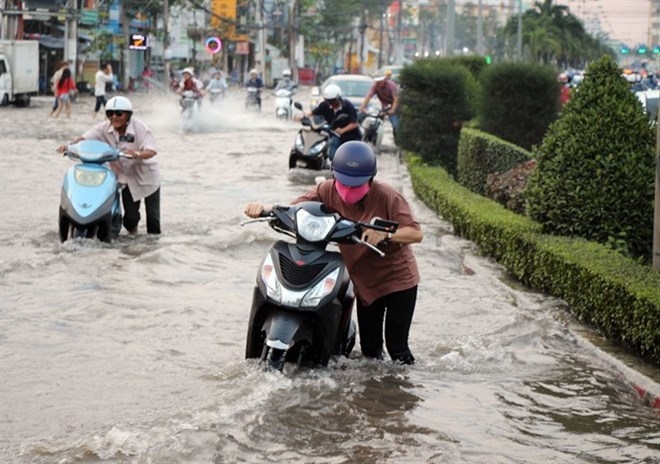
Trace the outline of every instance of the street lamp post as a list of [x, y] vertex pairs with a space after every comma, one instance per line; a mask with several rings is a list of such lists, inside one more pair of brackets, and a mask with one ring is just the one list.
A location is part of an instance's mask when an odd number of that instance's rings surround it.
[[517, 59], [522, 61], [522, 30], [523, 26], [522, 19], [522, 0], [519, 0], [519, 11], [518, 15], [517, 34]]
[[360, 41], [359, 64], [359, 71], [362, 75], [364, 72], [364, 62], [363, 58], [364, 54], [365, 38], [365, 33], [367, 28], [367, 24], [363, 22], [359, 25]]

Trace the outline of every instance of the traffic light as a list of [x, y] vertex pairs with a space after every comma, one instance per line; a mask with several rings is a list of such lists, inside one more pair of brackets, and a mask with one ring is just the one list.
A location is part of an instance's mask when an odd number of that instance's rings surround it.
[[639, 46], [637, 50], [637, 54], [643, 55], [646, 54], [647, 50], [646, 46]]
[[628, 54], [629, 52], [629, 48], [625, 46], [621, 46], [620, 51], [621, 54]]
[[660, 45], [657, 45], [653, 48], [652, 53], [655, 54], [660, 54]]
[[485, 57], [485, 61], [487, 65], [490, 65], [492, 63], [492, 59], [491, 55], [486, 55]]

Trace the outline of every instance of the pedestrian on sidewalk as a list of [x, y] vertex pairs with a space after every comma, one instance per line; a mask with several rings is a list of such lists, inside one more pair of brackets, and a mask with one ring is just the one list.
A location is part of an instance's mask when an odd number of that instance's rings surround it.
[[77, 93], [77, 88], [73, 80], [70, 69], [67, 66], [63, 71], [61, 76], [56, 86], [56, 93], [58, 100], [57, 107], [51, 112], [51, 116], [58, 118], [63, 108], [65, 108], [67, 118], [71, 117], [72, 106], [71, 99], [71, 95]]
[[93, 113], [93, 118], [94, 120], [102, 106], [105, 107], [106, 103], [105, 97], [107, 84], [113, 83], [113, 77], [112, 66], [108, 63], [102, 63], [99, 70], [95, 73], [95, 87], [94, 94], [96, 98], [95, 107]]
[[62, 61], [60, 65], [51, 78], [50, 81], [51, 90], [54, 96], [54, 99], [52, 107], [52, 111], [56, 111], [58, 104], [57, 85], [62, 75], [63, 71], [69, 67], [69, 63], [66, 61]]

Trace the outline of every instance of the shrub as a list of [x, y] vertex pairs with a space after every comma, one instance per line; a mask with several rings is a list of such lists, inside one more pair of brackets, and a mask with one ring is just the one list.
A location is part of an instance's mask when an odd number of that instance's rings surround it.
[[530, 160], [503, 173], [496, 173], [488, 175], [486, 185], [486, 196], [491, 199], [505, 206], [506, 208], [519, 214], [525, 214], [525, 193], [527, 182], [529, 177], [536, 167], [536, 160]]
[[483, 130], [528, 150], [541, 142], [549, 126], [557, 117], [560, 111], [559, 94], [555, 71], [552, 67], [521, 63], [501, 63], [486, 67], [482, 72], [480, 78], [480, 106], [479, 127]]
[[645, 266], [602, 245], [579, 238], [560, 237], [542, 234], [540, 225], [529, 218], [511, 212], [483, 197], [475, 194], [452, 180], [442, 168], [425, 165], [418, 156], [408, 153], [406, 159], [415, 193], [425, 204], [451, 222], [456, 233], [476, 243], [483, 254], [492, 257], [508, 269], [514, 277], [527, 286], [565, 300], [570, 306], [571, 312], [580, 320], [599, 328], [608, 338], [630, 349], [643, 358], [660, 367], [660, 274]]
[[458, 181], [472, 191], [482, 195], [486, 194], [486, 185], [487, 175], [505, 172], [521, 163], [531, 159], [531, 153], [521, 148], [487, 133], [475, 129], [465, 128], [461, 131], [458, 151]]
[[534, 153], [538, 163], [537, 168], [530, 178], [526, 194], [528, 215], [543, 225], [544, 231], [557, 235], [578, 236], [604, 244], [635, 257], [650, 258], [652, 241], [652, 226], [655, 165], [654, 156], [655, 138], [639, 102], [628, 86], [615, 62], [609, 57], [604, 57], [592, 64], [587, 70], [585, 79], [564, 109], [562, 117], [551, 126], [545, 139]]
[[456, 164], [458, 144], [462, 122], [471, 119], [474, 114], [474, 105], [476, 90], [476, 81], [465, 67], [447, 63], [442, 60], [421, 60], [403, 69], [401, 73], [401, 83], [403, 90], [401, 94], [400, 126], [397, 135], [397, 142], [400, 147], [417, 152], [429, 163], [442, 166], [455, 177], [457, 171]]

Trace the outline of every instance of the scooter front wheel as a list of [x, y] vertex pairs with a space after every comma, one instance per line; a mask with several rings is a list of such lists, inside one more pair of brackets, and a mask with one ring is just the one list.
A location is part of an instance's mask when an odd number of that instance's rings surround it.
[[286, 357], [286, 350], [278, 349], [270, 347], [268, 350], [266, 357], [266, 361], [268, 368], [274, 371], [282, 371], [283, 369]]

